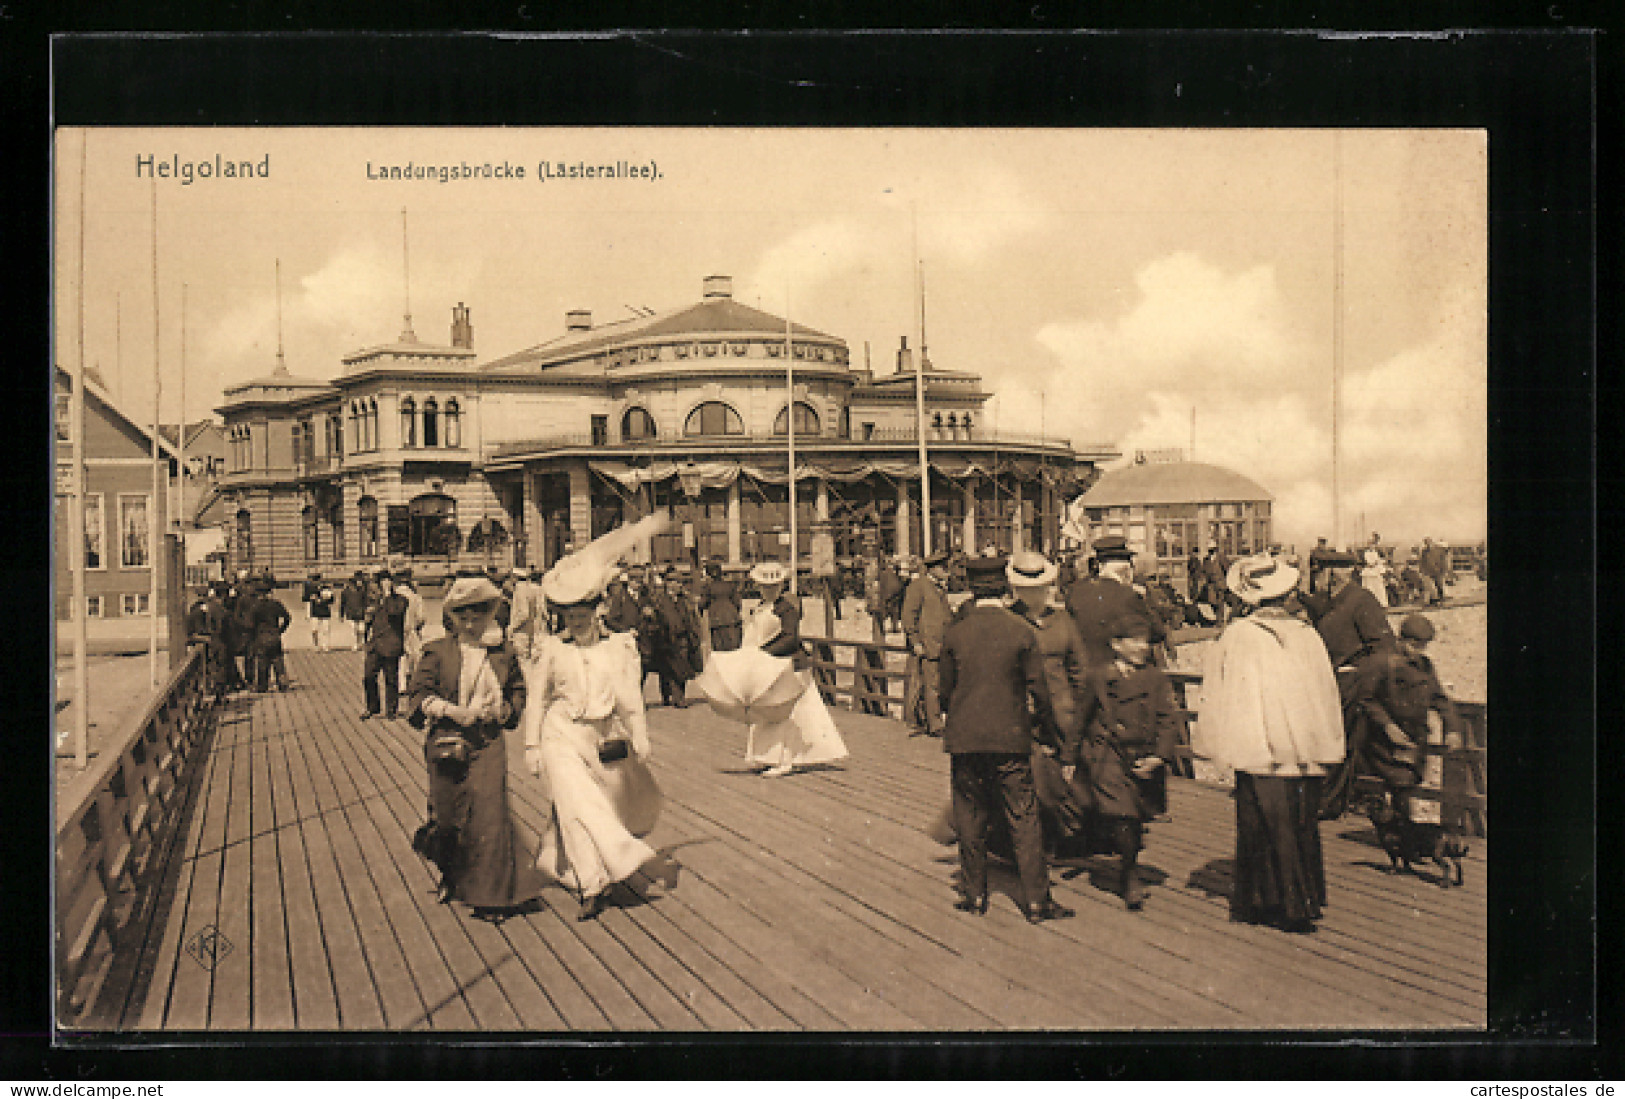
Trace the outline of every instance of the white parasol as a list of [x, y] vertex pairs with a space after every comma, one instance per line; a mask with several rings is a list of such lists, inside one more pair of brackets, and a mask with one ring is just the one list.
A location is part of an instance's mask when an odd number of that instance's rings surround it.
[[769, 724], [786, 721], [807, 685], [793, 667], [790, 658], [774, 656], [759, 648], [749, 647], [731, 651], [713, 652], [703, 672], [693, 683], [718, 715], [746, 724]]

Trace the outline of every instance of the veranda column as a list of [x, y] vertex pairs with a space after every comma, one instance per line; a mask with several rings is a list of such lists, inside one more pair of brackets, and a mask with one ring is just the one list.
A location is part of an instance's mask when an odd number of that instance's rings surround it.
[[962, 489], [963, 511], [963, 544], [965, 553], [970, 556], [975, 556], [978, 551], [976, 532], [976, 512], [975, 483], [972, 478], [968, 477]]
[[815, 506], [815, 518], [821, 522], [827, 522], [829, 515], [827, 481], [820, 477], [816, 483]]
[[588, 470], [583, 462], [574, 462], [568, 469], [570, 500], [570, 525], [572, 550], [585, 546], [592, 538], [591, 528], [592, 524], [590, 479]]
[[536, 482], [537, 476], [534, 471], [526, 469], [521, 472], [522, 501], [521, 506], [525, 552], [523, 564], [529, 567], [540, 567], [544, 564], [541, 544], [545, 537]]
[[897, 552], [899, 556], [905, 557], [910, 555], [910, 503], [906, 482], [900, 479], [897, 483], [896, 538]]
[[726, 527], [728, 564], [738, 566], [741, 562], [741, 510], [739, 477], [735, 476], [728, 486], [726, 500]]
[[1014, 485], [1013, 512], [1011, 526], [1011, 537], [1012, 553], [1019, 552], [1025, 549], [1025, 516], [1026, 488], [1023, 482], [1017, 478]]

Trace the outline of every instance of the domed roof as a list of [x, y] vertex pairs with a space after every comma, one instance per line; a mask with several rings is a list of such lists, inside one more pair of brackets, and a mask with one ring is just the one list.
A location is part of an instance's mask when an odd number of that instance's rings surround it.
[[1228, 469], [1205, 463], [1182, 461], [1176, 462], [1135, 464], [1121, 469], [1106, 471], [1078, 501], [1086, 507], [1261, 501], [1273, 500], [1272, 494], [1247, 477]]
[[[486, 372], [541, 367], [582, 358], [590, 354], [641, 341], [687, 336], [721, 338], [746, 335], [783, 337], [786, 325], [784, 319], [727, 298], [715, 297], [698, 303], [649, 316], [619, 320], [597, 325], [586, 331], [572, 331], [549, 342], [501, 358], [482, 367]], [[801, 324], [792, 323], [793, 337], [845, 345], [843, 340]]]

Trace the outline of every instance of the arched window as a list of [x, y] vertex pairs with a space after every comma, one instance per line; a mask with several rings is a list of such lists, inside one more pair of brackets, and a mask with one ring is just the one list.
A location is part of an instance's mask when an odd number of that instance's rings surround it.
[[361, 428], [361, 422], [359, 402], [352, 402], [349, 409], [349, 425], [348, 450], [352, 453], [357, 453], [364, 449]]
[[374, 397], [368, 401], [366, 413], [367, 431], [367, 450], [376, 450], [379, 444], [378, 427], [379, 423], [377, 402]]
[[330, 452], [334, 459], [342, 459], [344, 452], [344, 445], [342, 425], [342, 418], [340, 414], [332, 414], [329, 419]]
[[375, 559], [379, 553], [378, 543], [379, 531], [379, 512], [378, 503], [375, 498], [369, 496], [360, 498], [358, 509], [360, 526], [359, 533], [360, 540], [359, 553], [363, 560]]
[[428, 447], [439, 447], [439, 420], [438, 405], [435, 399], [431, 397], [425, 401], [423, 413], [423, 446]]
[[460, 411], [459, 402], [455, 398], [448, 400], [444, 413], [444, 429], [445, 445], [449, 448], [457, 448], [461, 446], [460, 423]]
[[400, 407], [400, 423], [401, 445], [407, 448], [417, 447], [416, 419], [417, 421], [415, 400], [409, 396], [402, 400]]
[[623, 417], [621, 429], [623, 441], [654, 439], [658, 434], [655, 422], [648, 412], [640, 407], [634, 407], [627, 410]]
[[236, 515], [236, 550], [239, 567], [252, 567], [254, 558], [252, 535], [252, 513], [246, 508], [238, 511]]
[[409, 529], [407, 553], [412, 556], [456, 554], [463, 544], [456, 520], [456, 502], [451, 496], [438, 493], [427, 493], [414, 498], [408, 504]]
[[[817, 413], [810, 405], [799, 401], [794, 404], [795, 418], [795, 432], [798, 436], [805, 435], [817, 435], [820, 430], [820, 421]], [[782, 408], [775, 420], [773, 431], [775, 435], [783, 435], [787, 433], [787, 411]]]
[[685, 426], [685, 434], [689, 436], [744, 435], [743, 422], [737, 412], [722, 402], [712, 401], [700, 404], [689, 414]]
[[313, 506], [306, 506], [302, 512], [302, 523], [304, 538], [304, 555], [307, 563], [315, 563], [319, 557], [319, 535], [317, 521], [317, 509]]

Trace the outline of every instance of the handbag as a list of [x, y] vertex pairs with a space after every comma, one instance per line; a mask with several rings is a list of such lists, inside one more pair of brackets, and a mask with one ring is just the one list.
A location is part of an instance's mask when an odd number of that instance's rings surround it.
[[602, 741], [598, 748], [598, 755], [600, 762], [606, 764], [627, 759], [630, 755], [630, 744], [628, 740], [620, 738], [616, 738]]

